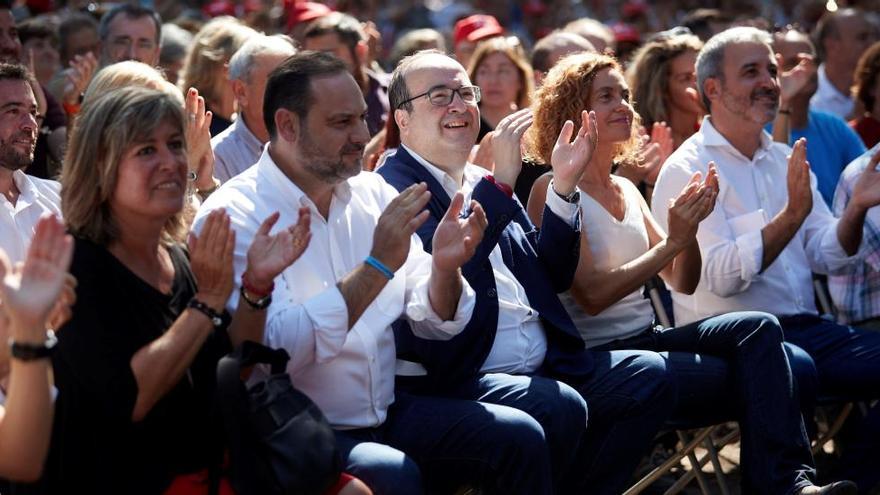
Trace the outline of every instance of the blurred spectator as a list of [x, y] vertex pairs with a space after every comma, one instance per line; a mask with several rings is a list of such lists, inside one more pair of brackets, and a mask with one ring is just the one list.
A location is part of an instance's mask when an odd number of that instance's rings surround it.
[[33, 73], [41, 85], [47, 86], [54, 75], [60, 68], [59, 40], [55, 25], [45, 17], [29, 18], [17, 25], [19, 37], [22, 44], [23, 52], [26, 61], [33, 61]]
[[518, 39], [514, 37], [495, 37], [479, 43], [472, 57], [468, 73], [470, 80], [480, 88], [481, 96], [479, 103], [480, 113], [480, 126], [477, 142], [481, 142], [484, 136], [495, 128], [501, 120], [519, 109], [527, 108], [530, 104], [534, 87], [534, 74]]
[[389, 79], [387, 74], [376, 72], [369, 67], [367, 36], [360, 22], [352, 16], [341, 13], [331, 13], [314, 21], [305, 29], [303, 45], [303, 49], [327, 52], [342, 60], [360, 86], [367, 104], [367, 124], [371, 137], [384, 128], [389, 109], [387, 90]]
[[295, 40], [301, 44], [304, 38], [303, 34], [310, 22], [333, 12], [329, 7], [321, 3], [317, 2], [289, 0], [285, 0], [286, 26], [286, 32]]
[[55, 74], [47, 85], [49, 92], [57, 99], [63, 99], [64, 90], [68, 82], [68, 76], [71, 72], [70, 67], [71, 62], [75, 60], [76, 56], [86, 56], [89, 52], [96, 58], [100, 56], [100, 39], [98, 33], [98, 22], [91, 16], [86, 14], [74, 13], [65, 18], [58, 27], [60, 63], [59, 71]]
[[702, 43], [696, 36], [689, 34], [658, 37], [649, 41], [636, 52], [626, 73], [636, 112], [641, 116], [643, 125], [649, 130], [657, 123], [664, 122], [670, 127], [674, 148], [678, 147], [699, 128], [699, 122], [704, 111], [700, 103], [696, 85], [695, 62]]
[[680, 22], [680, 25], [687, 28], [704, 42], [725, 29], [731, 24], [732, 18], [720, 10], [707, 8], [701, 8], [693, 11], [686, 15]]
[[203, 27], [194, 38], [186, 60], [179, 86], [183, 92], [195, 87], [204, 98], [207, 110], [212, 111], [211, 134], [214, 137], [231, 125], [234, 112], [234, 97], [231, 84], [228, 78], [228, 61], [246, 40], [259, 34], [232, 16], [215, 17]]
[[[856, 133], [838, 116], [810, 108], [810, 100], [817, 88], [817, 76], [814, 62], [815, 52], [808, 35], [795, 29], [775, 33], [773, 40], [773, 50], [781, 56], [780, 77], [780, 107], [773, 125], [768, 129], [777, 137], [776, 126], [787, 126], [789, 130], [787, 139], [779, 135], [784, 143], [792, 147], [799, 138], [807, 139], [806, 157], [811, 169], [816, 177], [817, 187], [826, 203], [830, 207], [840, 174], [847, 165], [865, 151], [865, 147]], [[804, 79], [800, 82], [788, 81], [796, 78]]]
[[587, 51], [592, 52], [597, 51], [593, 45], [584, 38], [573, 33], [561, 31], [554, 31], [538, 41], [533, 47], [531, 55], [531, 64], [534, 74], [535, 85], [540, 86], [547, 73], [557, 62], [569, 54]]
[[225, 130], [213, 138], [211, 143], [215, 158], [215, 175], [221, 182], [225, 182], [257, 162], [269, 137], [263, 118], [263, 99], [268, 75], [287, 58], [293, 55], [296, 51], [291, 40], [285, 36], [272, 36], [258, 35], [245, 42], [229, 61], [229, 78], [238, 109], [238, 118]]
[[102, 16], [98, 31], [101, 42], [101, 67], [114, 63], [126, 60], [136, 60], [152, 66], [158, 66], [162, 23], [157, 13], [148, 8], [130, 4], [122, 4], [113, 8]]
[[392, 49], [389, 57], [387, 66], [391, 69], [397, 66], [400, 60], [421, 50], [436, 49], [446, 53], [446, 42], [444, 37], [438, 30], [427, 28], [417, 29], [405, 33], [397, 39]]
[[611, 28], [615, 38], [615, 57], [625, 65], [629, 63], [630, 55], [641, 45], [641, 34], [635, 25], [619, 22], [612, 25]]
[[478, 42], [493, 37], [504, 35], [504, 29], [494, 16], [482, 14], [476, 14], [464, 18], [456, 22], [453, 31], [453, 50], [454, 56], [463, 67], [470, 67], [470, 59], [475, 49]]
[[165, 23], [162, 28], [162, 35], [160, 47], [159, 66], [163, 69], [166, 79], [177, 86], [183, 67], [187, 52], [192, 45], [194, 37], [190, 32], [174, 24]]
[[810, 102], [812, 109], [830, 113], [844, 119], [851, 118], [855, 110], [851, 92], [855, 68], [859, 59], [867, 48], [878, 39], [877, 26], [873, 25], [870, 17], [864, 12], [856, 9], [848, 8], [833, 12], [828, 12], [818, 23], [813, 33], [815, 44], [821, 64], [818, 71], [818, 87]]
[[871, 46], [863, 55], [859, 61], [854, 76], [853, 94], [859, 105], [865, 111], [850, 123], [850, 126], [858, 133], [866, 147], [872, 147], [880, 141], [880, 41]]
[[616, 49], [616, 41], [614, 33], [608, 26], [594, 19], [588, 18], [583, 18], [568, 23], [562, 30], [579, 35], [590, 42], [598, 53], [614, 53]]

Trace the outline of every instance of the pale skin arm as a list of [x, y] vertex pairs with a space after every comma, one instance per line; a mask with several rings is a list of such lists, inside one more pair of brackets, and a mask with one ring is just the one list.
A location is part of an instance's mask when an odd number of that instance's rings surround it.
[[[790, 128], [792, 98], [810, 81], [817, 69], [812, 55], [805, 53], [798, 53], [799, 63], [790, 70], [780, 74], [780, 106], [773, 123], [773, 141], [788, 144], [790, 137]], [[783, 67], [783, 60], [781, 54], [776, 54], [777, 65]]]
[[863, 228], [867, 211], [880, 203], [880, 173], [876, 169], [880, 159], [880, 150], [872, 155], [869, 163], [854, 187], [851, 199], [840, 218], [837, 229], [838, 240], [846, 253], [851, 256], [856, 253], [862, 240]]
[[[46, 338], [45, 328], [50, 313], [61, 296], [72, 254], [72, 239], [66, 235], [62, 224], [53, 217], [44, 217], [38, 224], [23, 269], [18, 273], [14, 273], [4, 253], [0, 250], [0, 299], [4, 300], [0, 308], [0, 335], [12, 337], [17, 343], [42, 344]], [[50, 391], [51, 360], [47, 359], [24, 361], [12, 358], [10, 365], [10, 375], [5, 409], [0, 406], [0, 476], [19, 481], [33, 481], [39, 478], [49, 445], [54, 407]]]

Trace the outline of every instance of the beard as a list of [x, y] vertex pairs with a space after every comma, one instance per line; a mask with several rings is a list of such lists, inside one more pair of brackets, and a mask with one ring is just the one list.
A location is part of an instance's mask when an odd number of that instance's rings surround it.
[[34, 152], [36, 141], [34, 136], [28, 152], [22, 153], [14, 148], [10, 143], [15, 140], [25, 137], [31, 137], [27, 133], [23, 133], [6, 140], [0, 139], [0, 166], [6, 169], [14, 171], [22, 169], [30, 165], [34, 159]]
[[301, 136], [300, 151], [304, 164], [304, 168], [315, 177], [325, 183], [336, 184], [354, 176], [361, 172], [362, 164], [362, 157], [358, 158], [351, 163], [346, 163], [345, 154], [358, 152], [362, 155], [364, 149], [364, 145], [347, 144], [340, 149], [338, 156], [328, 156], [311, 137], [309, 133], [303, 129]]
[[[724, 94], [722, 98], [722, 103], [728, 111], [756, 124], [764, 125], [770, 122], [775, 118], [779, 104], [779, 89], [756, 88], [750, 92], [749, 96], [739, 96], [730, 94], [723, 87]], [[775, 102], [771, 105], [764, 105], [763, 100], [768, 98]]]

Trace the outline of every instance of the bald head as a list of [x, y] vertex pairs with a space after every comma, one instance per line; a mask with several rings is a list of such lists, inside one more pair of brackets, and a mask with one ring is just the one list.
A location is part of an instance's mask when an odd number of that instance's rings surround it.
[[566, 56], [574, 53], [583, 52], [598, 52], [592, 43], [586, 39], [573, 33], [560, 31], [554, 31], [537, 42], [533, 49], [531, 57], [531, 64], [534, 70], [536, 85], [540, 85], [547, 72], [560, 60]]

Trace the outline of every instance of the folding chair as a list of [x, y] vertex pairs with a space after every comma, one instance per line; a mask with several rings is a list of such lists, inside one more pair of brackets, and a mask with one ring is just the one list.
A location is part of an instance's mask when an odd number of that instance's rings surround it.
[[[703, 466], [711, 462], [720, 491], [724, 495], [729, 495], [730, 491], [719, 458], [718, 451], [726, 445], [737, 440], [739, 436], [738, 426], [720, 436], [720, 427], [727, 423], [723, 423], [696, 429], [677, 429], [676, 433], [681, 445], [669, 459], [653, 469], [623, 494], [634, 495], [639, 494], [660, 478], [678, 467], [684, 468], [682, 461], [687, 458], [691, 466], [663, 495], [679, 494], [695, 477], [703, 495], [712, 494]], [[672, 322], [663, 304], [658, 285], [661, 281], [654, 276], [645, 286], [659, 323], [668, 328]], [[698, 456], [696, 450], [701, 446], [707, 451], [704, 455]]]

